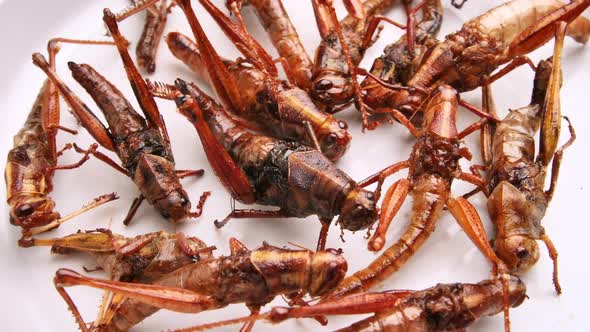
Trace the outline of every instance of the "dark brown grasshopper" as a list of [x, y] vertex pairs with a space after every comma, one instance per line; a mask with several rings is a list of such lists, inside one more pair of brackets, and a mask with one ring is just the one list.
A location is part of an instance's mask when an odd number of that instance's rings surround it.
[[[342, 279], [346, 273], [347, 264], [344, 258], [334, 250], [322, 251], [314, 253], [308, 250], [294, 250], [284, 249], [265, 244], [258, 249], [250, 250], [238, 241], [232, 238], [230, 242], [231, 255], [189, 264], [163, 276], [150, 284], [128, 283], [97, 279], [83, 276], [71, 270], [61, 269], [56, 272], [54, 282], [57, 289], [72, 311], [81, 330], [87, 332], [92, 330], [107, 331], [125, 331], [160, 309], [165, 309], [188, 313], [194, 313], [222, 308], [233, 303], [244, 303], [255, 313], [264, 305], [280, 294], [295, 298], [294, 303], [302, 303], [302, 295], [321, 296], [331, 291]], [[73, 301], [64, 287], [83, 285], [110, 291], [126, 298], [111, 315], [111, 319], [101, 325], [92, 325], [91, 330], [87, 327]]]
[[318, 244], [318, 250], [324, 248], [326, 236], [331, 220], [338, 214], [338, 222], [342, 228], [354, 231], [369, 227], [377, 217], [376, 203], [378, 195], [364, 189], [338, 168], [317, 150], [295, 142], [287, 142], [251, 132], [232, 119], [224, 108], [203, 92], [197, 86], [178, 79], [174, 88], [156, 84], [154, 91], [156, 95], [175, 100], [179, 110], [196, 128], [208, 159], [217, 176], [235, 199], [247, 204], [255, 203], [280, 207], [280, 210], [273, 211], [251, 210], [234, 210], [221, 222], [215, 222], [219, 228], [232, 218], [263, 218], [304, 217], [317, 214], [323, 225]]
[[75, 147], [78, 151], [93, 155], [118, 171], [133, 179], [141, 193], [135, 200], [124, 222], [128, 224], [143, 200], [146, 199], [159, 210], [161, 215], [173, 222], [181, 221], [188, 217], [195, 218], [201, 215], [203, 204], [210, 193], [206, 192], [201, 196], [195, 212], [190, 211], [191, 205], [187, 194], [180, 183], [179, 179], [188, 176], [202, 175], [203, 171], [177, 171], [174, 167], [174, 161], [166, 128], [157, 106], [146, 85], [130, 57], [124, 37], [119, 32], [115, 17], [109, 10], [105, 9], [104, 20], [116, 44], [133, 90], [146, 118], [141, 117], [133, 108], [118, 89], [88, 65], [70, 62], [68, 65], [75, 80], [79, 82], [93, 98], [104, 114], [109, 125], [107, 130], [90, 110], [59, 78], [53, 69], [49, 67], [43, 56], [37, 53], [32, 57], [35, 64], [41, 68], [58, 88], [83, 125], [97, 141], [102, 146], [117, 153], [124, 166], [120, 166], [107, 156], [96, 150], [99, 144], [95, 144], [87, 151]]
[[[57, 160], [64, 150], [71, 148], [70, 143], [62, 150], [57, 152], [56, 143], [56, 136], [59, 129], [75, 134], [76, 132], [60, 126], [60, 102], [56, 87], [51, 81], [46, 79], [36, 99], [23, 127], [13, 139], [13, 148], [8, 152], [5, 174], [7, 193], [7, 202], [10, 207], [9, 215], [11, 223], [23, 228], [23, 238], [20, 244], [24, 245], [27, 237], [58, 227], [62, 223], [92, 208], [113, 200], [117, 198], [115, 194], [101, 196], [89, 205], [67, 216], [62, 218], [58, 212], [54, 211], [55, 203], [48, 194], [54, 189], [52, 180], [55, 170], [72, 169], [76, 165], [57, 165]], [[50, 67], [55, 68], [55, 60], [59, 47], [59, 43], [112, 45], [112, 42], [67, 39], [63, 38], [54, 38], [49, 41], [47, 48], [50, 60]]]
[[[466, 328], [480, 318], [497, 314], [502, 311], [504, 303], [502, 280], [496, 279], [488, 279], [475, 284], [465, 283], [442, 284], [420, 291], [397, 290], [374, 293], [361, 293], [323, 302], [315, 305], [296, 307], [274, 307], [269, 312], [246, 317], [211, 323], [178, 330], [176, 332], [196, 332], [228, 325], [257, 320], [265, 320], [276, 324], [289, 319], [310, 317], [318, 315], [344, 315], [375, 314], [337, 331], [342, 332], [388, 332], [421, 331], [435, 332], [450, 331], [466, 331]], [[508, 282], [509, 292], [509, 302], [512, 307], [516, 307], [523, 303], [526, 298], [526, 286], [517, 276], [511, 276]]]
[[[488, 210], [496, 228], [496, 235], [493, 242], [494, 248], [500, 258], [504, 260], [510, 270], [517, 273], [530, 269], [539, 259], [538, 239], [544, 242], [553, 261], [553, 281], [557, 294], [561, 293], [561, 287], [558, 280], [557, 251], [541, 224], [543, 218], [555, 191], [564, 150], [572, 144], [576, 138], [573, 126], [569, 125], [571, 137], [562, 147], [557, 147], [561, 129], [561, 116], [559, 92], [562, 80], [561, 69], [561, 54], [567, 25], [563, 22], [557, 26], [554, 54], [551, 61], [542, 61], [538, 64], [531, 101], [530, 105], [511, 111], [494, 129], [482, 131], [482, 155], [489, 174], [488, 186], [487, 190], [490, 194], [488, 201]], [[487, 86], [484, 90], [484, 98], [486, 107], [490, 113], [495, 114], [494, 105], [490, 90]], [[544, 188], [549, 166], [552, 159], [550, 188], [546, 191]], [[540, 127], [540, 138], [539, 151], [535, 159], [535, 136]]]

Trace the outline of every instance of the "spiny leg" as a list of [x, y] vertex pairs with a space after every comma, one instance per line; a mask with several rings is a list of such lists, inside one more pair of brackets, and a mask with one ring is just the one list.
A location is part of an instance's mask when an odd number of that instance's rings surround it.
[[371, 239], [369, 241], [369, 250], [374, 251], [378, 251], [382, 249], [385, 243], [386, 233], [391, 222], [401, 207], [406, 198], [410, 188], [410, 181], [406, 179], [400, 179], [389, 188], [383, 200], [382, 206], [379, 218], [379, 223], [377, 228]]

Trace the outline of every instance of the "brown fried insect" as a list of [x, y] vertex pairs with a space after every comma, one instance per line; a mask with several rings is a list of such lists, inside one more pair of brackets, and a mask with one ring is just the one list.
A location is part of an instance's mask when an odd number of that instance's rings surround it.
[[[485, 84], [490, 84], [515, 68], [524, 64], [534, 67], [527, 54], [543, 45], [553, 37], [552, 30], [555, 23], [560, 21], [571, 22], [567, 33], [578, 42], [585, 43], [590, 35], [590, 21], [583, 17], [578, 17], [590, 4], [590, 0], [576, 0], [564, 5], [560, 0], [513, 0], [490, 10], [478, 17], [466, 22], [459, 31], [449, 35], [430, 49], [413, 77], [407, 82], [406, 89], [398, 89], [382, 82], [384, 86], [374, 88], [372, 93], [365, 98], [367, 105], [381, 113], [393, 108], [402, 112], [408, 117], [413, 116], [432, 90], [447, 83], [460, 92], [468, 91]], [[505, 64], [506, 67], [489, 77], [498, 67]]]
[[259, 19], [276, 49], [285, 67], [285, 72], [289, 77], [289, 82], [308, 92], [311, 86], [312, 70], [313, 64], [304, 47], [295, 28], [292, 23], [283, 5], [282, 0], [226, 0], [226, 7], [242, 22], [240, 10], [244, 4], [253, 6]]
[[[361, 3], [357, 0], [349, 0], [345, 2], [349, 15], [338, 22], [330, 13], [331, 4], [323, 0], [313, 0], [312, 2], [318, 28], [322, 39], [315, 53], [313, 72], [313, 81], [310, 93], [313, 99], [325, 105], [333, 112], [340, 110], [349, 105], [355, 96], [352, 78], [337, 30], [340, 28], [349, 52], [352, 63], [355, 67], [361, 62], [365, 51], [373, 42], [372, 38], [365, 39], [373, 17], [377, 16], [389, 9], [397, 2], [393, 0], [368, 0]], [[373, 29], [377, 28], [376, 24]]]
[[104, 19], [114, 39], [124, 64], [125, 69], [133, 90], [145, 116], [141, 117], [133, 108], [118, 89], [91, 67], [85, 64], [68, 63], [74, 79], [80, 83], [92, 97], [104, 114], [109, 125], [107, 130], [90, 110], [59, 78], [54, 70], [50, 68], [43, 56], [37, 53], [33, 57], [35, 64], [41, 68], [58, 88], [70, 106], [80, 119], [83, 125], [102, 146], [116, 153], [122, 162], [122, 166], [97, 150], [97, 143], [88, 152], [76, 147], [78, 151], [95, 156], [117, 170], [133, 179], [141, 193], [133, 203], [124, 223], [128, 224], [141, 203], [145, 199], [159, 210], [161, 215], [173, 222], [181, 221], [188, 217], [195, 218], [201, 215], [203, 204], [210, 193], [206, 192], [201, 196], [195, 212], [190, 211], [191, 205], [187, 194], [180, 183], [179, 179], [188, 176], [199, 176], [203, 174], [203, 170], [193, 171], [185, 171], [175, 170], [174, 161], [166, 128], [153, 98], [127, 51], [125, 39], [119, 32], [115, 17], [109, 10], [105, 9]]
[[187, 237], [182, 233], [170, 233], [163, 231], [150, 233], [129, 238], [112, 232], [106, 229], [97, 229], [92, 231], [79, 232], [61, 238], [43, 239], [34, 238], [31, 242], [31, 246], [51, 246], [51, 252], [58, 254], [68, 254], [72, 252], [81, 252], [88, 253], [95, 257], [98, 268], [107, 272], [113, 280], [146, 283], [151, 283], [166, 274], [197, 260], [205, 260], [212, 257], [211, 253], [216, 247], [207, 247], [205, 243], [196, 237]]
[[[179, 332], [196, 332], [228, 325], [256, 320], [266, 320], [272, 323], [278, 323], [287, 319], [309, 317], [320, 314], [335, 315], [375, 314], [347, 327], [336, 330], [342, 332], [383, 332], [424, 331], [432, 332], [441, 331], [463, 331], [477, 320], [485, 316], [491, 316], [501, 312], [504, 304], [502, 280], [497, 279], [490, 279], [474, 284], [464, 283], [442, 284], [420, 291], [388, 291], [376, 293], [362, 293], [324, 302], [316, 305], [300, 307], [275, 307], [269, 312], [252, 316], [211, 323], [174, 331]], [[509, 302], [512, 307], [518, 307], [526, 298], [526, 287], [518, 277], [511, 276], [509, 282]]]
[[[5, 179], [7, 191], [7, 202], [10, 207], [10, 222], [23, 228], [23, 238], [19, 243], [24, 246], [28, 236], [50, 230], [57, 227], [62, 223], [92, 208], [113, 200], [117, 198], [115, 194], [102, 196], [80, 210], [60, 219], [60, 214], [54, 210], [55, 203], [48, 194], [53, 190], [53, 175], [56, 170], [70, 169], [72, 165], [57, 165], [57, 158], [66, 150], [72, 147], [69, 143], [63, 150], [57, 152], [56, 143], [56, 136], [59, 129], [75, 134], [76, 132], [64, 127], [60, 126], [60, 111], [59, 96], [54, 84], [46, 79], [36, 99], [32, 109], [23, 127], [13, 139], [13, 147], [8, 153], [5, 171]], [[54, 38], [49, 41], [47, 47], [50, 59], [50, 66], [54, 69], [56, 55], [59, 50], [59, 43], [95, 45], [112, 45], [112, 42], [102, 41], [80, 40], [61, 38]]]
[[[554, 194], [564, 150], [572, 144], [576, 138], [573, 126], [569, 125], [571, 137], [562, 147], [557, 147], [561, 129], [561, 116], [559, 92], [562, 78], [561, 71], [561, 55], [566, 29], [566, 23], [557, 24], [555, 48], [552, 60], [541, 61], [538, 65], [534, 83], [534, 87], [530, 105], [510, 112], [495, 128], [493, 133], [486, 131], [482, 141], [482, 154], [489, 173], [488, 188], [489, 195], [488, 210], [496, 228], [496, 236], [493, 242], [495, 251], [513, 272], [523, 272], [531, 268], [539, 259], [538, 239], [544, 242], [553, 261], [553, 281], [557, 294], [561, 293], [561, 287], [558, 280], [557, 251], [540, 223]], [[486, 87], [484, 95], [488, 112], [495, 113], [490, 89]], [[545, 191], [544, 186], [550, 164], [552, 159], [550, 188]], [[539, 151], [535, 159], [535, 136], [541, 128]]]
[[[245, 303], [255, 314], [260, 307], [279, 295], [287, 295], [299, 298], [304, 295], [321, 296], [333, 289], [343, 278], [347, 269], [347, 264], [344, 258], [334, 250], [322, 251], [314, 253], [308, 250], [296, 250], [284, 249], [265, 244], [258, 249], [250, 250], [234, 238], [230, 240], [231, 255], [189, 264], [163, 276], [151, 284], [127, 283], [97, 279], [83, 276], [71, 270], [61, 269], [56, 272], [55, 286], [73, 312], [77, 322], [82, 331], [125, 331], [160, 309], [166, 309], [180, 312], [193, 313], [222, 308], [233, 303]], [[94, 325], [89, 329], [84, 322], [71, 298], [64, 288], [77, 285], [84, 285], [109, 291], [126, 298], [118, 307], [109, 320], [101, 325]]]
[[375, 221], [377, 214], [375, 203], [378, 199], [378, 194], [363, 189], [317, 150], [295, 142], [287, 142], [252, 132], [237, 122], [218, 104], [196, 86], [178, 79], [170, 91], [156, 94], [175, 100], [179, 110], [196, 128], [208, 159], [217, 176], [235, 199], [247, 204], [255, 203], [280, 207], [276, 211], [254, 210], [233, 210], [223, 221], [215, 223], [219, 228], [232, 218], [270, 218], [318, 216], [323, 225], [318, 244], [318, 251], [324, 248], [326, 236], [331, 220], [337, 215], [342, 228], [355, 231], [369, 227]]
[[[154, 73], [156, 68], [156, 57], [159, 45], [161, 41], [170, 11], [170, 6], [167, 0], [161, 0], [154, 4], [146, 11], [145, 24], [140, 38], [137, 43], [136, 49], [137, 65], [141, 68], [149, 73]], [[138, 5], [140, 1], [138, 0], [132, 0], [133, 5]]]
[[[378, 227], [369, 242], [369, 249], [377, 251], [384, 247], [386, 231], [409, 192], [413, 197], [413, 204], [411, 221], [399, 240], [385, 251], [365, 268], [346, 278], [333, 293], [334, 298], [367, 290], [397, 271], [422, 245], [433, 231], [445, 205], [465, 232], [482, 253], [494, 265], [494, 274], [507, 272], [503, 263], [496, 255], [489, 244], [480, 218], [475, 208], [463, 197], [453, 198], [451, 194], [451, 184], [454, 179], [459, 179], [476, 185], [481, 188], [485, 188], [485, 179], [475, 174], [462, 172], [459, 162], [461, 158], [472, 159], [468, 148], [460, 146], [461, 139], [478, 129], [489, 120], [485, 118], [459, 132], [456, 127], [456, 113], [459, 102], [458, 93], [449, 86], [444, 85], [435, 90], [424, 107], [424, 119], [421, 129], [417, 128], [397, 110], [394, 115], [417, 139], [409, 159], [392, 165], [362, 181], [361, 186], [378, 182], [404, 168], [409, 168], [407, 178], [399, 180], [390, 187], [383, 200]], [[509, 330], [508, 309], [507, 300], [505, 310], [506, 319], [505, 328]]]
[[[179, 5], [185, 13], [193, 31], [198, 47], [191, 45], [185, 46], [186, 40], [170, 40], [180, 35], [169, 35], [169, 46], [177, 49], [172, 52], [186, 62], [201, 63], [206, 70], [208, 80], [213, 87], [223, 105], [233, 113], [254, 123], [266, 133], [275, 137], [304, 143], [311, 146], [314, 138], [307, 132], [307, 122], [311, 127], [323, 153], [332, 160], [340, 158], [346, 150], [351, 139], [346, 123], [338, 120], [316, 107], [305, 91], [279, 79], [276, 73], [276, 68], [270, 57], [242, 26], [237, 25], [207, 0], [201, 0], [201, 4], [205, 7], [223, 30], [246, 57], [246, 60], [241, 60], [235, 63], [227, 63], [220, 58], [207, 38], [193, 11], [189, 1], [180, 1]], [[204, 73], [203, 68], [197, 73]]]

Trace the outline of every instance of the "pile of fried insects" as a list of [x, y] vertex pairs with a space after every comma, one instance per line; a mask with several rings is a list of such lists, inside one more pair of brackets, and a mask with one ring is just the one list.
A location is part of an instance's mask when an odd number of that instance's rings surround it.
[[[590, 37], [590, 20], [579, 15], [590, 5], [590, 0], [512, 0], [471, 19], [458, 30], [441, 39], [438, 35], [443, 19], [442, 1], [344, 0], [348, 16], [338, 20], [332, 0], [311, 0], [321, 40], [313, 59], [306, 52], [280, 0], [228, 0], [223, 10], [208, 0], [197, 0], [243, 56], [235, 60], [223, 58], [213, 47], [188, 0], [137, 0], [117, 14], [105, 8], [103, 19], [110, 36], [108, 41], [55, 38], [48, 41], [47, 56], [35, 52], [31, 60], [48, 76], [23, 127], [15, 137], [5, 170], [11, 224], [22, 227], [21, 247], [50, 246], [53, 253], [85, 252], [96, 258], [97, 266], [111, 275], [109, 279], [93, 278], [65, 268], [56, 271], [54, 282], [82, 331], [126, 331], [161, 309], [195, 314], [242, 302], [252, 311], [249, 316], [186, 328], [178, 331], [199, 331], [231, 324], [243, 324], [242, 331], [250, 331], [257, 320], [279, 323], [291, 318], [312, 318], [325, 325], [327, 315], [374, 314], [338, 331], [461, 331], [481, 317], [503, 313], [505, 331], [510, 329], [509, 308], [520, 305], [526, 298], [526, 287], [517, 275], [530, 269], [540, 258], [538, 240], [545, 244], [553, 261], [553, 282], [556, 293], [560, 292], [556, 250], [540, 223], [555, 191], [563, 151], [575, 141], [575, 133], [566, 116], [570, 137], [564, 145], [558, 146], [562, 120], [560, 100], [562, 50], [566, 34], [582, 44]], [[82, 231], [60, 238], [37, 237], [82, 213], [119, 198], [114, 193], [102, 196], [65, 217], [58, 213], [50, 196], [54, 172], [79, 167], [93, 157], [131, 178], [139, 192], [123, 222], [128, 224], [144, 200], [172, 224], [200, 216], [210, 192], [203, 192], [194, 209], [180, 179], [203, 175], [203, 170], [176, 170], [166, 125], [154, 99], [167, 99], [195, 128], [212, 170], [234, 199], [244, 204], [259, 204], [279, 208], [274, 210], [234, 209], [214, 226], [220, 228], [235, 218], [276, 218], [317, 216], [322, 225], [315, 252], [302, 248], [297, 250], [265, 244], [253, 251], [234, 238], [229, 241], [231, 255], [214, 258], [212, 245], [181, 233], [156, 232], [128, 238], [105, 229]], [[490, 279], [475, 283], [439, 284], [426, 290], [371, 292], [372, 288], [397, 271], [427, 240], [446, 209], [492, 266]], [[352, 105], [359, 111], [364, 133], [386, 123], [405, 127], [415, 138], [410, 156], [357, 183], [334, 163], [344, 155], [351, 140], [347, 124], [334, 115]], [[115, 45], [142, 114], [138, 113], [119, 89], [88, 64], [67, 63], [73, 77], [97, 104], [89, 108], [56, 73], [56, 55], [63, 44]], [[340, 250], [326, 249], [326, 237], [333, 220], [345, 231], [376, 228], [368, 242], [368, 250], [383, 253], [361, 270], [347, 276], [347, 263]], [[535, 73], [530, 103], [498, 119], [490, 85], [520, 66], [529, 66]], [[211, 87], [217, 96], [207, 95], [197, 84], [179, 79], [172, 82], [145, 81], [140, 72], [153, 73], [160, 40], [164, 39], [171, 53]], [[97, 142], [85, 148], [72, 143], [57, 149], [56, 134], [69, 129], [60, 125], [60, 98], [64, 99], [75, 117]], [[65, 288], [80, 285], [106, 290], [97, 320], [86, 323]], [[368, 71], [358, 67], [365, 52], [374, 42], [383, 24], [391, 24], [405, 31], [403, 37], [387, 46]], [[244, 5], [252, 6], [280, 56], [274, 60], [249, 33], [240, 13]], [[411, 221], [398, 240], [386, 243], [387, 228], [409, 194], [413, 199]], [[135, 62], [118, 23], [139, 12], [145, 15], [144, 32], [136, 43]], [[490, 240], [469, 197], [480, 192], [487, 197], [487, 208], [495, 229], [495, 238]], [[473, 156], [461, 140], [476, 132], [480, 133], [482, 165], [473, 164], [467, 172], [461, 169], [459, 161]], [[164, 33], [168, 13], [182, 10], [192, 34]], [[534, 64], [526, 55], [554, 39], [553, 57]], [[458, 107], [476, 114], [479, 120], [464, 128], [456, 128]], [[482, 90], [482, 108], [468, 104], [458, 94], [478, 88]], [[381, 15], [398, 4], [405, 9], [407, 20], [403, 25]], [[459, 197], [450, 194], [453, 180], [467, 181], [476, 189]], [[69, 148], [82, 156], [77, 163], [59, 165], [56, 160]], [[263, 312], [259, 309], [279, 295], [288, 298], [288, 305]], [[407, 176], [394, 182], [381, 198], [383, 180], [406, 168]], [[93, 113], [96, 106], [104, 114], [105, 124]], [[111, 150], [117, 161], [98, 149]], [[279, 78], [279, 65], [287, 78]], [[465, 4], [452, 0], [457, 9]], [[539, 148], [534, 139], [539, 131]]]

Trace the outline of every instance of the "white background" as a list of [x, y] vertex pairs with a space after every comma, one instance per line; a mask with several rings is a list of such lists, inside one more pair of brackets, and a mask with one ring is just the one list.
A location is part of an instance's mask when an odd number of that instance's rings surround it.
[[[170, 132], [178, 169], [204, 168], [207, 174], [199, 180], [190, 179], [183, 181], [194, 203], [204, 189], [213, 191], [201, 218], [186, 222], [175, 229], [146, 204], [141, 207], [131, 226], [125, 228], [121, 222], [138, 190], [131, 180], [95, 160], [91, 160], [83, 168], [55, 174], [55, 191], [51, 195], [57, 201], [57, 208], [64, 216], [99, 194], [116, 191], [121, 199], [82, 216], [46, 236], [63, 236], [81, 229], [109, 227], [115, 232], [132, 235], [159, 230], [182, 231], [218, 247], [216, 255], [229, 254], [227, 242], [233, 235], [253, 249], [264, 240], [279, 246], [292, 242], [314, 249], [320, 225], [315, 218], [275, 220], [235, 220], [219, 231], [211, 223], [230, 212], [229, 194], [220, 186], [205, 158], [193, 127], [175, 111], [171, 103], [159, 102]], [[590, 49], [566, 39], [563, 64], [562, 111], [572, 119], [579, 138], [565, 154], [558, 188], [544, 221], [544, 225], [559, 251], [560, 277], [564, 292], [560, 297], [555, 296], [551, 280], [551, 262], [543, 246], [539, 263], [523, 277], [527, 284], [530, 300], [511, 312], [513, 331], [578, 331], [586, 329], [590, 320], [585, 312], [588, 295], [587, 236], [590, 230], [586, 209], [589, 201], [588, 149], [590, 124], [588, 112], [588, 84], [590, 80]], [[98, 38], [105, 32], [101, 20], [103, 6], [118, 9], [128, 1], [10, 0], [0, 3], [0, 38], [3, 44], [0, 63], [1, 155], [5, 156], [12, 145], [12, 136], [21, 128], [44, 78], [42, 72], [31, 64], [31, 52], [45, 52], [46, 40], [56, 36], [76, 38]], [[16, 245], [20, 230], [9, 225], [7, 207], [3, 205], [4, 226], [0, 227], [1, 257], [1, 325], [5, 331], [75, 331], [77, 326], [53, 286], [52, 278], [56, 268], [65, 267], [81, 271], [82, 265], [95, 266], [85, 255], [51, 256], [48, 248], [20, 249]], [[445, 213], [438, 223], [438, 228], [422, 248], [405, 266], [377, 289], [421, 289], [442, 282], [477, 282], [489, 276], [489, 265], [449, 215]], [[360, 130], [359, 112], [349, 109], [338, 116], [348, 121], [354, 139], [350, 149], [338, 165], [355, 179], [360, 179], [390, 164], [407, 158], [414, 141], [400, 125], [382, 127], [363, 135]], [[114, 83], [136, 104], [116, 49], [107, 47], [83, 47], [64, 45], [58, 57], [58, 71], [82, 98], [101, 116], [89, 97], [71, 78], [65, 64], [69, 60], [89, 63]], [[233, 305], [226, 309], [195, 315], [160, 312], [137, 327], [134, 331], [151, 331], [182, 327], [248, 314], [244, 305]], [[494, 88], [498, 109], [503, 117], [508, 109], [526, 105], [530, 97], [533, 72], [523, 67], [497, 83]], [[339, 231], [333, 228], [328, 239], [328, 247], [341, 247], [349, 263], [350, 273], [364, 267], [376, 256], [366, 250], [365, 232], [345, 233], [345, 244], [339, 240]], [[314, 51], [319, 39], [309, 1], [286, 0], [286, 6], [310, 55]], [[444, 0], [445, 14], [441, 37], [456, 30], [465, 19], [478, 15], [500, 1], [469, 1], [461, 11], [454, 9], [448, 0]], [[170, 82], [178, 76], [189, 80], [194, 76], [180, 63], [174, 59], [162, 42], [157, 63], [157, 73], [149, 77]], [[100, 292], [79, 287], [70, 290], [88, 322], [95, 318]], [[239, 55], [199, 6], [194, 5], [219, 53], [232, 58]], [[387, 26], [378, 43], [367, 52], [363, 65], [366, 69], [387, 43], [397, 40], [401, 32]], [[408, 222], [410, 202], [406, 202], [392, 225], [388, 238], [392, 244]], [[252, 12], [249, 8], [244, 15], [252, 32], [272, 54], [276, 54]], [[143, 19], [136, 16], [121, 25], [122, 33], [132, 41], [138, 39]], [[320, 330], [319, 324], [311, 320], [299, 320], [277, 326], [282, 330]], [[502, 317], [498, 316], [479, 321], [470, 331], [502, 330]], [[176, 8], [170, 17], [167, 30], [190, 31], [181, 12]], [[58, 137], [60, 145], [74, 140], [84, 146], [93, 141], [82, 129], [76, 138], [61, 132]], [[490, 229], [484, 198], [479, 194], [471, 200]], [[345, 326], [360, 317], [332, 317], [328, 326], [332, 329]], [[550, 55], [553, 47], [552, 43], [531, 55], [535, 62]], [[477, 119], [462, 109], [458, 127], [462, 128]], [[466, 140], [478, 163], [478, 134]], [[462, 97], [474, 104], [480, 105], [479, 89]], [[453, 193], [461, 194], [472, 188], [455, 181]], [[68, 152], [59, 163], [77, 161], [78, 155]], [[63, 125], [76, 126], [67, 112], [62, 112]], [[256, 326], [257, 331], [271, 330], [272, 326], [262, 323]], [[402, 20], [401, 12], [396, 10], [389, 15]], [[564, 126], [562, 142], [568, 137]], [[279, 297], [273, 304], [284, 304]], [[236, 330], [237, 325], [222, 330]]]

